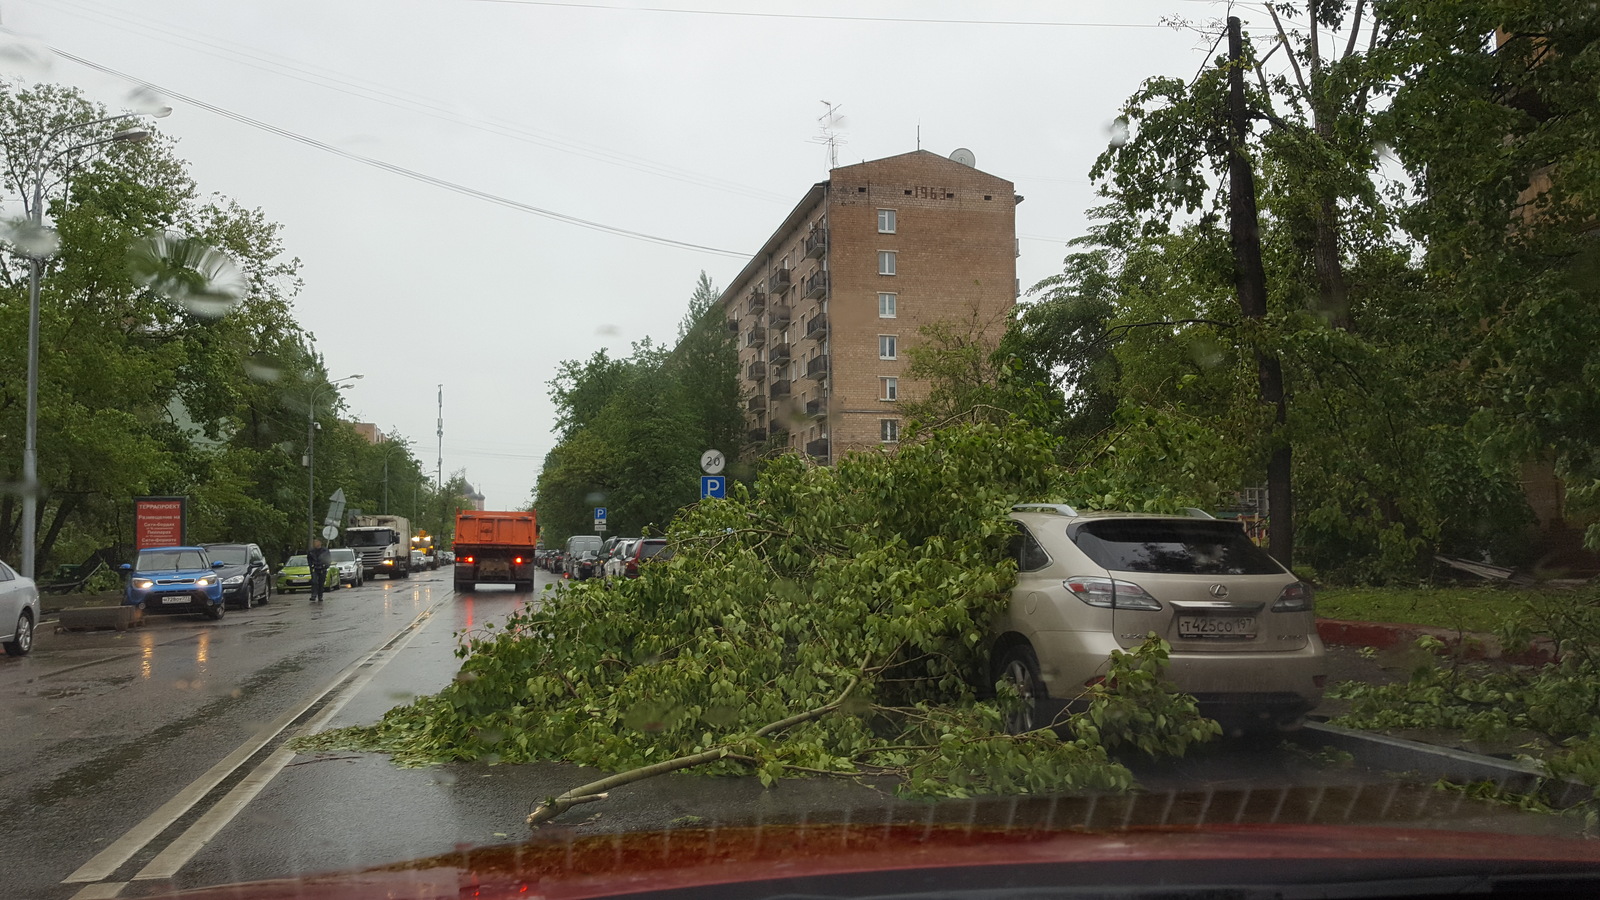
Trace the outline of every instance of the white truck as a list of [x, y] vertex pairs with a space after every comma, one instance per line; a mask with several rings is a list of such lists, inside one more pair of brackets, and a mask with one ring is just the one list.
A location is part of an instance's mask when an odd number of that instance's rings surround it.
[[361, 559], [365, 578], [371, 578], [378, 574], [384, 574], [391, 578], [409, 578], [412, 570], [412, 537], [410, 522], [404, 517], [388, 515], [363, 515], [353, 517], [345, 532], [345, 544], [355, 550]]

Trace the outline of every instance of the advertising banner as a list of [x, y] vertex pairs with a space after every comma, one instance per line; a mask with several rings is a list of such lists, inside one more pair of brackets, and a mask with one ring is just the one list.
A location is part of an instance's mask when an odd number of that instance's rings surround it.
[[135, 511], [135, 549], [150, 547], [185, 545], [186, 523], [186, 497], [141, 497], [134, 499]]

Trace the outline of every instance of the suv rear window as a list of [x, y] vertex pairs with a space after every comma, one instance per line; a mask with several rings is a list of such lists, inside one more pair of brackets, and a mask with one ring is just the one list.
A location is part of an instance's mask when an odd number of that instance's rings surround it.
[[1083, 523], [1070, 534], [1076, 545], [1097, 564], [1108, 570], [1173, 574], [1238, 575], [1283, 574], [1285, 570], [1268, 554], [1253, 543], [1239, 526], [1225, 522], [1202, 520], [1189, 521], [1122, 519]]
[[650, 559], [655, 557], [665, 549], [667, 543], [663, 540], [659, 541], [646, 540], [637, 548], [637, 554], [639, 559]]

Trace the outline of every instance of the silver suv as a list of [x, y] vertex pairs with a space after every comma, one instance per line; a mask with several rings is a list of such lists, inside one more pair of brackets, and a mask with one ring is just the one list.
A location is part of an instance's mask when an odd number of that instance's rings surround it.
[[1325, 651], [1315, 629], [1311, 590], [1247, 537], [1241, 526], [1194, 511], [1193, 516], [1161, 516], [1111, 512], [1079, 512], [1063, 504], [1027, 504], [1014, 507], [1011, 517], [1019, 529], [1014, 545], [1019, 572], [1008, 609], [994, 624], [992, 658], [994, 680], [1010, 680], [1029, 702], [1006, 723], [1013, 732], [1046, 726], [1061, 708], [1079, 698], [1085, 686], [1105, 676], [1111, 650], [1135, 648], [1153, 631], [1172, 645], [1168, 675], [1178, 688], [1197, 697], [1203, 711], [1234, 732], [1293, 728], [1320, 701], [1326, 676]]

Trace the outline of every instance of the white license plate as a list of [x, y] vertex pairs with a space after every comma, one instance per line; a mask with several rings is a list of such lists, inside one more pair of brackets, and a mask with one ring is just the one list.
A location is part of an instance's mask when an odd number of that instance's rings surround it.
[[1181, 638], [1217, 638], [1252, 639], [1257, 636], [1257, 620], [1255, 616], [1238, 616], [1217, 615], [1213, 616], [1178, 616], [1178, 633]]
[[180, 595], [178, 596], [166, 596], [161, 599], [161, 603], [164, 605], [187, 604], [191, 602], [191, 598], [186, 595]]

